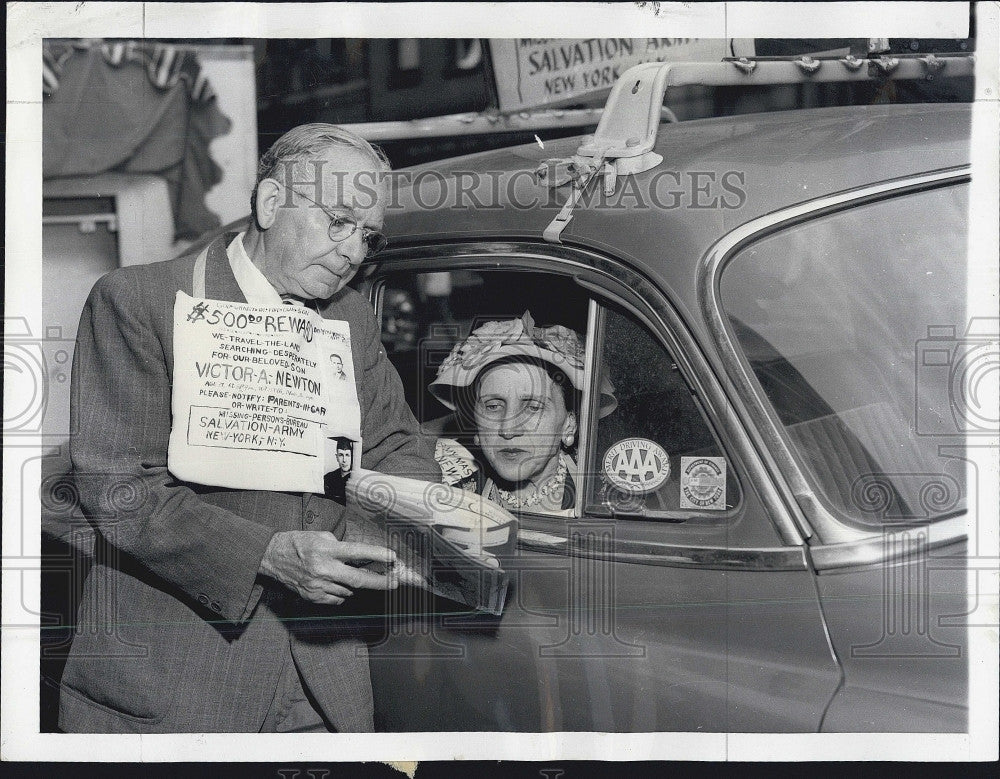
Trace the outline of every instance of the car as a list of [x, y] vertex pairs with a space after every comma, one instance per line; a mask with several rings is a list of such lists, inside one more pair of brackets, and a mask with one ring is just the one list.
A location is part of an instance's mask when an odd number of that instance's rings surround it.
[[[518, 512], [517, 546], [500, 560], [508, 582], [503, 606], [491, 614], [414, 587], [353, 597], [339, 618], [368, 638], [377, 730], [396, 732], [965, 732], [968, 728], [967, 554], [978, 486], [963, 454], [965, 439], [995, 428], [995, 411], [978, 405], [966, 386], [990, 364], [997, 320], [976, 320], [966, 303], [971, 108], [965, 104], [852, 105], [661, 123], [663, 91], [686, 66], [693, 83], [791, 82], [885, 75], [892, 63], [750, 62], [663, 66], [622, 75], [594, 135], [507, 148], [395, 171], [384, 229], [391, 247], [366, 263], [352, 284], [370, 298], [381, 323], [383, 344], [425, 435], [436, 442], [455, 419], [429, 388], [453, 347], [483, 323], [531, 316], [539, 326], [562, 325], [585, 336], [585, 388], [574, 455], [576, 502], [559, 517], [525, 507]], [[969, 60], [904, 59], [896, 74], [954, 72]], [[598, 414], [598, 386], [613, 385], [617, 406], [611, 414]], [[43, 658], [43, 693], [53, 690], [60, 669]], [[65, 631], [51, 630], [50, 658], [66, 645]]]
[[[862, 105], [784, 111], [659, 124], [657, 96], [629, 104], [630, 70], [610, 99], [597, 134], [482, 153], [399, 171], [384, 228], [392, 243], [355, 280], [381, 317], [385, 345], [427, 436], [435, 436], [449, 411], [427, 390], [453, 346], [483, 322], [531, 315], [539, 325], [560, 324], [586, 335], [586, 382], [576, 453], [577, 501], [567, 517], [520, 511], [517, 548], [501, 562], [511, 582], [501, 615], [477, 613], [423, 591], [404, 588], [394, 593], [369, 648], [377, 728], [385, 731], [816, 732], [964, 732], [968, 716], [966, 561], [971, 484], [960, 444], [984, 424], [959, 386], [988, 343], [990, 323], [972, 319], [966, 305], [970, 107], [962, 104]], [[607, 378], [615, 388], [617, 409], [598, 415], [596, 386]]]

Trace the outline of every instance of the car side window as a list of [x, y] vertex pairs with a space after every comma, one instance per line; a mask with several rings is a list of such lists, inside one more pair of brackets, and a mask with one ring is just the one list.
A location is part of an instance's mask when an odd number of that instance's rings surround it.
[[515, 513], [570, 518], [579, 516], [580, 455], [578, 430], [584, 422], [581, 404], [589, 378], [585, 359], [590, 297], [570, 276], [538, 271], [479, 268], [442, 271], [391, 271], [374, 279], [374, 293], [381, 321], [383, 346], [403, 382], [405, 397], [429, 443], [433, 444], [446, 482], [480, 493]]
[[[595, 395], [592, 433], [587, 473], [591, 475], [586, 498], [586, 512], [600, 515], [641, 516], [683, 519], [692, 514], [716, 517], [739, 504], [739, 486], [733, 468], [710, 429], [674, 359], [646, 327], [624, 312], [606, 307], [600, 332]], [[616, 402], [612, 410], [604, 398], [610, 391]]]
[[[740, 503], [739, 481], [672, 356], [646, 326], [608, 302], [596, 303], [571, 277], [542, 271], [475, 269], [442, 271], [410, 270], [380, 274], [374, 281], [384, 347], [403, 381], [405, 396], [429, 442], [435, 444], [446, 480], [480, 491], [490, 489], [490, 481], [508, 492], [500, 457], [516, 458], [515, 448], [533, 448], [512, 438], [502, 444], [513, 451], [489, 454], [487, 433], [477, 429], [472, 417], [442, 403], [442, 386], [435, 386], [446, 363], [468, 363], [470, 376], [481, 369], [476, 357], [503, 350], [510, 339], [502, 331], [530, 315], [536, 338], [555, 327], [578, 334], [581, 345], [575, 431], [558, 444], [573, 492], [562, 505], [544, 508], [535, 503], [511, 506], [517, 513], [571, 518], [583, 515], [633, 517], [681, 521], [692, 516], [719, 519]], [[470, 336], [485, 325], [500, 339], [466, 349]], [[566, 333], [560, 329], [554, 340], [564, 341]]]

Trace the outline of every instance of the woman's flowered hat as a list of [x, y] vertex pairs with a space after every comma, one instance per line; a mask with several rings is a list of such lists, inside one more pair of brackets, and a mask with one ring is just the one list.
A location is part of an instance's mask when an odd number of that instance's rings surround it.
[[[564, 372], [578, 392], [584, 391], [585, 346], [583, 337], [575, 331], [560, 325], [543, 328], [536, 327], [530, 313], [526, 311], [519, 319], [487, 322], [472, 332], [467, 339], [455, 346], [439, 368], [437, 376], [430, 386], [431, 393], [453, 411], [456, 407], [452, 396], [455, 389], [472, 385], [482, 370], [493, 363], [506, 358], [522, 356], [547, 362]], [[613, 387], [607, 377], [602, 375], [600, 391], [599, 413], [602, 417], [612, 412], [617, 405]]]

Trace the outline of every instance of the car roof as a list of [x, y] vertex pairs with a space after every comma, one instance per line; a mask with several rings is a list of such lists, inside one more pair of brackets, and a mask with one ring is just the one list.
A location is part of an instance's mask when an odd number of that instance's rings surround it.
[[[615, 198], [578, 206], [561, 236], [562, 244], [591, 248], [624, 260], [685, 300], [692, 300], [695, 265], [709, 247], [724, 234], [757, 217], [816, 198], [896, 178], [969, 164], [970, 105], [966, 104], [913, 104], [833, 107], [734, 116], [661, 125], [654, 151], [665, 158], [658, 167], [619, 183]], [[385, 222], [393, 246], [455, 240], [541, 240], [542, 232], [559, 210], [569, 186], [554, 190], [534, 181], [531, 172], [546, 159], [571, 157], [581, 142], [577, 137], [464, 156], [401, 170]], [[710, 202], [712, 193], [739, 207], [691, 207]], [[696, 201], [690, 190], [694, 182], [711, 188]], [[682, 190], [687, 201], [676, 203], [669, 190]], [[648, 192], [656, 184], [660, 207], [655, 206]], [[734, 191], [722, 188], [725, 180]]]

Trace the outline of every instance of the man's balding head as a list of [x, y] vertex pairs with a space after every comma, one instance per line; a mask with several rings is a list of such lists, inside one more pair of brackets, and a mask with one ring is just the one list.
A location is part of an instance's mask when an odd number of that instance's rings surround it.
[[[284, 134], [260, 157], [254, 189], [251, 195], [251, 216], [256, 225], [256, 201], [257, 189], [262, 179], [273, 178], [288, 184], [295, 179], [295, 165], [315, 163], [322, 159], [328, 150], [335, 148], [353, 149], [367, 155], [372, 164], [372, 170], [383, 174], [391, 171], [391, 164], [383, 151], [360, 136], [336, 125], [325, 123], [310, 123], [297, 126]], [[306, 171], [304, 178], [308, 181], [314, 181], [315, 171]]]
[[387, 162], [384, 156], [361, 137], [330, 124], [311, 124], [298, 127], [282, 136], [261, 159], [252, 203], [254, 219], [242, 241], [251, 260], [278, 293], [304, 299], [328, 299], [345, 288], [373, 247], [385, 245], [382, 229], [388, 199]]

